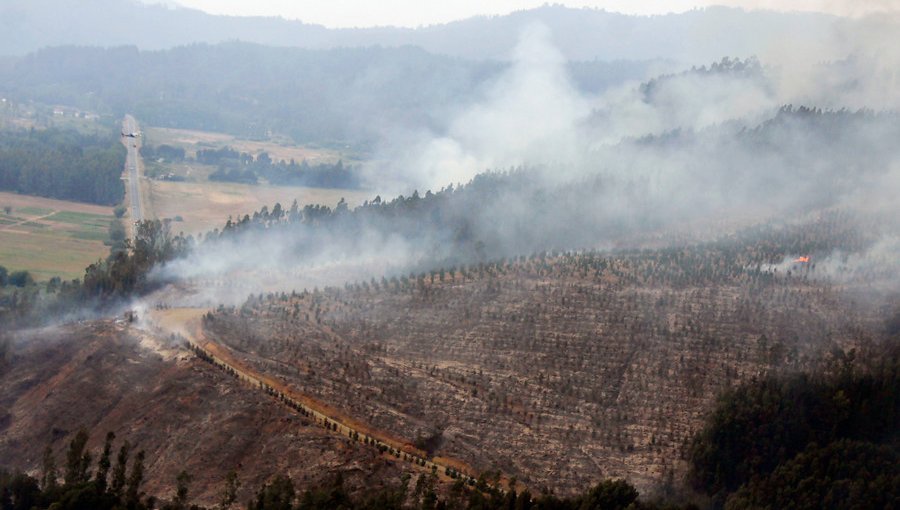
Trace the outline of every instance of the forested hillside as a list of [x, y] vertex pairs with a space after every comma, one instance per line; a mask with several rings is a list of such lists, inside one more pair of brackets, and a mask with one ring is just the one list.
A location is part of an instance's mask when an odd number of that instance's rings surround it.
[[124, 196], [124, 186], [120, 178], [124, 167], [126, 150], [119, 142], [117, 135], [98, 136], [82, 134], [76, 131], [53, 128], [45, 130], [13, 131], [0, 131], [0, 190], [47, 197], [106, 205], [120, 203]]
[[[201, 44], [160, 51], [139, 51], [134, 47], [102, 48], [62, 47], [41, 50], [0, 68], [0, 92], [17, 99], [76, 105], [119, 115], [131, 113], [150, 125], [226, 132], [243, 136], [264, 137], [269, 130], [287, 134], [297, 140], [371, 142], [381, 130], [393, 127], [442, 128], [450, 111], [477, 99], [485, 83], [499, 75], [509, 64], [496, 61], [471, 61], [430, 54], [416, 47], [384, 48], [379, 47], [314, 50], [266, 47], [242, 43], [225, 43], [213, 46]], [[571, 64], [573, 79], [586, 90], [597, 90], [630, 79], [641, 79], [649, 64], [591, 61]]]
[[[883, 178], [898, 152], [885, 141], [896, 139], [900, 130], [897, 115], [786, 107], [754, 128], [732, 133], [726, 128], [645, 138], [621, 145], [623, 151], [640, 151], [664, 159], [685, 144], [698, 148], [697, 159], [705, 162], [706, 168], [693, 168], [682, 190], [711, 198], [673, 208], [667, 194], [658, 192], [647, 177], [599, 171], [560, 182], [554, 178], [554, 167], [534, 167], [482, 174], [467, 184], [385, 200], [378, 196], [353, 209], [342, 201], [334, 208], [312, 204], [279, 204], [226, 220], [222, 229], [202, 236], [202, 242], [168, 237], [166, 223], [146, 224], [146, 242], [132, 257], [121, 253], [108, 261], [93, 265], [86, 273], [87, 296], [112, 297], [150, 289], [170, 279], [198, 277], [221, 278], [225, 270], [271, 270], [295, 272], [328, 258], [333, 251], [371, 260], [385, 259], [407, 273], [549, 251], [691, 243], [712, 238], [688, 230], [690, 222], [706, 222], [705, 215], [726, 203], [765, 210], [766, 218], [776, 217], [765, 229], [790, 233], [790, 218], [816, 218], [815, 211], [843, 206]], [[891, 223], [862, 214], [860, 231], [836, 245], [795, 244], [793, 252], [771, 251], [746, 263], [778, 264], [785, 255], [804, 253], [827, 256], [833, 248], [861, 254], [889, 232]], [[282, 171], [287, 178], [303, 168], [227, 150], [198, 152], [203, 161], [232, 165], [239, 171], [254, 170], [276, 182]], [[774, 161], [764, 156], [765, 151], [779, 151], [785, 157]], [[329, 176], [337, 169], [329, 166], [320, 168]], [[738, 179], [744, 184], [739, 190], [729, 184]], [[813, 165], [793, 164], [804, 159], [817, 162]], [[728, 179], [714, 176], [727, 171]], [[146, 274], [154, 269], [153, 282]], [[114, 173], [117, 186], [120, 167]]]
[[507, 58], [523, 26], [540, 22], [549, 26], [566, 58], [574, 60], [626, 60], [663, 58], [692, 63], [703, 62], [729, 54], [749, 56], [769, 49], [768, 40], [790, 37], [799, 45], [819, 46], [826, 40], [833, 26], [846, 24], [845, 20], [814, 13], [755, 12], [719, 7], [663, 16], [632, 16], [596, 8], [576, 9], [553, 3], [500, 16], [478, 16], [449, 23], [410, 28], [389, 26], [335, 29], [313, 24], [301, 14], [301, 20], [266, 17], [215, 16], [191, 9], [170, 9], [165, 6], [115, 0], [95, 0], [76, 6], [64, 0], [7, 0], [0, 7], [0, 46], [4, 53], [19, 55], [44, 47], [66, 45], [99, 46], [132, 44], [144, 49], [160, 49], [201, 42], [212, 43], [237, 40], [282, 47], [327, 48], [380, 45], [385, 47], [418, 46], [430, 52], [464, 58]]
[[[692, 464], [689, 479], [695, 488], [712, 496], [715, 502], [731, 510], [765, 508], [895, 508], [900, 502], [900, 456], [897, 449], [900, 438], [900, 344], [896, 329], [889, 326], [887, 344], [881, 348], [861, 354], [855, 349], [848, 352], [833, 351], [828, 365], [816, 372], [764, 378], [724, 393], [707, 420], [707, 425], [695, 439], [691, 449]], [[896, 323], [899, 313], [895, 309], [887, 324]]]

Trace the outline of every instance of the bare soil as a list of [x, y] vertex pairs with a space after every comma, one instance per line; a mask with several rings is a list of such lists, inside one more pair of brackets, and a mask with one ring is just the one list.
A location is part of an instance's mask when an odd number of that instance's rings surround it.
[[280, 203], [283, 208], [289, 208], [295, 199], [301, 207], [307, 204], [318, 204], [333, 207], [343, 198], [352, 208], [371, 196], [363, 191], [263, 185], [249, 185], [233, 183], [205, 182], [177, 182], [146, 180], [141, 184], [148, 189], [149, 200], [157, 217], [173, 219], [180, 216], [183, 221], [172, 222], [172, 230], [177, 233], [195, 234], [222, 227], [229, 216], [236, 219], [246, 214], [251, 214], [265, 206], [271, 209], [275, 203]]
[[177, 473], [184, 469], [194, 475], [191, 501], [210, 505], [217, 502], [228, 470], [236, 469], [242, 486], [238, 501], [245, 502], [262, 483], [280, 473], [290, 475], [298, 489], [331, 482], [340, 472], [349, 491], [398, 484], [403, 465], [336, 434], [325, 431], [254, 388], [243, 385], [176, 345], [115, 321], [95, 321], [30, 332], [16, 339], [7, 363], [0, 366], [0, 466], [39, 472], [44, 447], [51, 444], [58, 466], [64, 466], [66, 446], [80, 426], [90, 430], [89, 446], [96, 460], [107, 430], [116, 433], [116, 448], [126, 439], [147, 454], [145, 492], [170, 499]]

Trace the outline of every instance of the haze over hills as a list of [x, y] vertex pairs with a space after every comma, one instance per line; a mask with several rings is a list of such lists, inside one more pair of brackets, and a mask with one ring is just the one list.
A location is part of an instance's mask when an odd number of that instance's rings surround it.
[[[0, 158], [0, 509], [185, 510], [194, 503], [252, 510], [384, 509], [399, 510], [608, 510], [788, 508], [900, 508], [900, 110], [895, 20], [713, 8], [666, 16], [639, 17], [554, 6], [421, 28], [332, 29], [275, 18], [236, 18], [125, 1], [8, 0], [0, 12]], [[110, 249], [61, 278], [48, 270], [88, 241]]]
[[[61, 47], [47, 48], [0, 65], [0, 93], [21, 100], [33, 100], [49, 104], [67, 104], [118, 116], [130, 111], [156, 126], [198, 129], [262, 137], [269, 131], [289, 134], [296, 140], [367, 142], [398, 126], [441, 131], [455, 112], [481, 97], [488, 85], [503, 75], [510, 65], [501, 61], [474, 61], [433, 54], [412, 46], [322, 49], [276, 48], [247, 43], [230, 42], [213, 45], [201, 44], [156, 51], [140, 51], [132, 46], [111, 48]], [[574, 83], [585, 93], [599, 92], [624, 82], [643, 79], [653, 66], [651, 62], [590, 62], [571, 63], [568, 67]]]
[[74, 2], [59, 0], [8, 0], [0, 8], [0, 54], [21, 55], [47, 46], [70, 45], [106, 46], [135, 45], [142, 49], [161, 49], [198, 42], [214, 43], [237, 40], [267, 45], [318, 49], [361, 46], [418, 46], [430, 52], [472, 59], [506, 59], [515, 46], [522, 26], [538, 22], [548, 26], [562, 54], [569, 60], [633, 60], [668, 59], [690, 64], [704, 64], [726, 55], [742, 58], [774, 52], [771, 41], [790, 39], [795, 46], [816, 48], [827, 44], [837, 31], [852, 23], [830, 15], [803, 13], [748, 12], [730, 8], [712, 8], [662, 16], [632, 16], [598, 10], [547, 6], [502, 16], [478, 17], [415, 29], [391, 27], [336, 29], [281, 18], [215, 16], [191, 9], [142, 4], [131, 0], [93, 0]]

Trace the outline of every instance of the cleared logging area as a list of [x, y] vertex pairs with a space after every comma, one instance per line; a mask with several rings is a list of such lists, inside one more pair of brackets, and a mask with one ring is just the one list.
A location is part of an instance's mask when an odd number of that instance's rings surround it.
[[834, 349], [864, 348], [877, 339], [880, 325], [872, 311], [848, 298], [848, 290], [821, 279], [812, 265], [797, 265], [788, 276], [757, 265], [754, 260], [783, 258], [784, 250], [857, 246], [861, 241], [840, 217], [789, 234], [724, 248], [707, 246], [612, 255], [594, 254], [542, 255], [358, 283], [339, 289], [251, 297], [241, 308], [222, 308], [204, 322], [212, 337], [226, 344], [242, 362], [375, 428], [392, 432], [433, 455], [457, 458], [481, 471], [496, 468], [534, 487], [574, 493], [603, 477], [624, 477], [643, 490], [663, 489], [683, 474], [688, 444], [722, 389], [767, 373], [820, 366]]

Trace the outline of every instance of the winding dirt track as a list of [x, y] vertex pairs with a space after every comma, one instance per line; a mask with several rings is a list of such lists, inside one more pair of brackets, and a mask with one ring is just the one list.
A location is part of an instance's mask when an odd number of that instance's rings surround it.
[[[317, 425], [370, 446], [422, 470], [433, 472], [442, 477], [460, 479], [471, 485], [475, 484], [475, 471], [468, 465], [458, 460], [444, 457], [427, 458], [426, 453], [404, 440], [374, 429], [319, 400], [297, 391], [281, 381], [254, 370], [231, 353], [229, 349], [218, 344], [207, 336], [203, 330], [201, 320], [205, 310], [194, 308], [177, 308], [150, 312], [152, 327], [158, 333], [166, 335], [177, 334], [193, 352], [244, 382], [265, 391], [289, 407], [314, 420]], [[499, 489], [506, 483], [504, 478]]]

